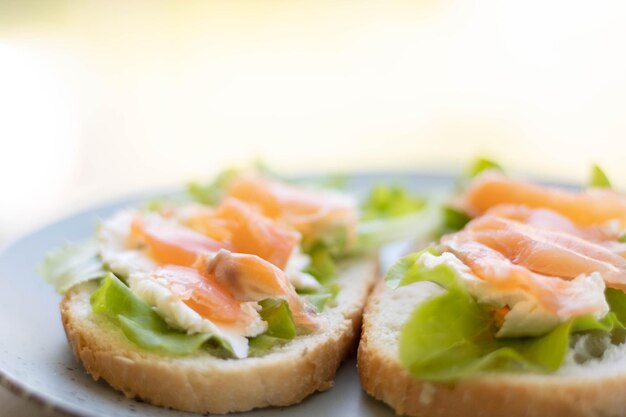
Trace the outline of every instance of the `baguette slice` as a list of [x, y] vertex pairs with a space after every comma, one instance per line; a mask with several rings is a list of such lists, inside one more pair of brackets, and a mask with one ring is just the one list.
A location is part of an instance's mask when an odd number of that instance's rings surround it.
[[413, 378], [401, 365], [398, 358], [398, 339], [401, 328], [418, 303], [442, 291], [437, 285], [426, 282], [419, 282], [393, 290], [380, 283], [368, 300], [363, 319], [363, 331], [358, 353], [358, 365], [361, 382], [366, 392], [391, 406], [397, 414], [415, 416], [465, 416], [505, 416], [509, 417], [524, 416], [626, 416], [626, 344], [610, 347], [602, 357], [579, 364], [573, 359], [578, 350], [570, 349], [565, 364], [555, 374], [490, 374], [454, 382], [440, 383], [420, 381]]
[[299, 336], [285, 345], [273, 349], [263, 356], [243, 359], [220, 359], [203, 352], [183, 357], [164, 356], [142, 350], [126, 339], [122, 332], [105, 317], [92, 313], [89, 297], [98, 286], [95, 282], [80, 284], [68, 292], [61, 303], [61, 314], [66, 334], [75, 355], [95, 380], [101, 378], [130, 398], [137, 398], [158, 406], [201, 413], [224, 413], [248, 410], [259, 407], [292, 405], [298, 403], [312, 393], [329, 389], [339, 364], [355, 346], [360, 330], [362, 310], [375, 278], [375, 261], [350, 262], [340, 268], [338, 282], [341, 288], [332, 307], [328, 305], [323, 314], [327, 319], [325, 326], [315, 334]]

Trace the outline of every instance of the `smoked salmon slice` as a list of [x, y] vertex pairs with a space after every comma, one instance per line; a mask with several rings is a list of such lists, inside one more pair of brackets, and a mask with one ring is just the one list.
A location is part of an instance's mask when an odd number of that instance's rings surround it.
[[621, 229], [626, 228], [626, 197], [612, 190], [595, 188], [582, 191], [574, 191], [538, 185], [510, 179], [501, 174], [492, 171], [488, 171], [478, 177], [469, 185], [461, 199], [460, 205], [470, 216], [475, 217], [484, 213], [492, 207], [504, 204], [523, 205], [533, 208], [544, 208], [552, 210], [565, 216], [575, 223], [581, 225], [602, 225], [612, 221], [617, 221]]
[[618, 288], [626, 288], [626, 259], [606, 248], [599, 243], [587, 240], [572, 234], [533, 226], [488, 213], [471, 221], [462, 231], [455, 234], [454, 238], [458, 241], [472, 241], [480, 243], [498, 252], [516, 265], [522, 266], [534, 272], [549, 276], [571, 279], [583, 274], [588, 275], [594, 272], [600, 272], [607, 285]]
[[[537, 305], [548, 311], [562, 322], [571, 318], [591, 314], [598, 318], [604, 316], [609, 308], [604, 294], [605, 286], [626, 290], [626, 245], [620, 242], [620, 237], [626, 227], [626, 197], [611, 190], [599, 188], [575, 191], [537, 185], [510, 179], [499, 173], [488, 170], [468, 185], [458, 202], [458, 207], [474, 218], [458, 232], [443, 236], [440, 241], [440, 248], [452, 254], [471, 270], [474, 277], [465, 277], [468, 284], [487, 303], [494, 302], [498, 308], [503, 331], [510, 313], [518, 312], [503, 333], [522, 335], [530, 331], [542, 331], [541, 324], [551, 322], [542, 310], [535, 310]], [[533, 323], [524, 320], [538, 320]]]
[[474, 274], [503, 293], [514, 293], [518, 290], [530, 295], [535, 299], [547, 310], [564, 319], [591, 314], [606, 313], [606, 306], [602, 288], [598, 289], [597, 280], [602, 285], [602, 280], [584, 279], [567, 280], [544, 275], [533, 272], [523, 266], [517, 265], [501, 253], [480, 242], [465, 239], [461, 236], [454, 234], [443, 238], [440, 245], [441, 249], [452, 253], [471, 269]]
[[129, 240], [130, 246], [145, 246], [150, 256], [159, 264], [169, 264], [183, 266], [193, 266], [199, 254], [215, 252], [223, 248], [230, 248], [229, 244], [215, 240], [191, 229], [167, 220], [159, 219], [155, 221], [135, 217], [131, 225]]
[[198, 267], [205, 273], [215, 277], [239, 301], [259, 301], [269, 298], [278, 298], [286, 300], [292, 313], [295, 322], [298, 327], [314, 330], [319, 327], [316, 310], [299, 296], [283, 271], [272, 264], [255, 255], [236, 253], [221, 249], [215, 256], [204, 256]]
[[[299, 235], [274, 225], [272, 220], [262, 217], [246, 204], [233, 200], [226, 200], [225, 204], [210, 214], [227, 217], [232, 220], [223, 224], [231, 234], [226, 242], [219, 242], [189, 228], [167, 221], [144, 221], [138, 217], [132, 222], [130, 240], [144, 245], [154, 260], [161, 265], [157, 271], [157, 277], [164, 281], [181, 300], [204, 317], [225, 322], [241, 321], [246, 318], [236, 310], [241, 310], [239, 302], [257, 302], [267, 298], [280, 298], [286, 300], [292, 312], [296, 326], [314, 331], [319, 325], [315, 309], [304, 301], [297, 293], [283, 270], [271, 262], [254, 254], [230, 252], [234, 246], [244, 250], [246, 245], [262, 244], [268, 236], [285, 239], [288, 243], [266, 250], [263, 255], [285, 265], [292, 248], [299, 241]], [[246, 242], [239, 241], [247, 237], [252, 240]], [[225, 303], [221, 311], [220, 303]]]
[[179, 299], [201, 316], [217, 323], [248, 325], [256, 320], [256, 313], [244, 311], [239, 303], [221, 283], [209, 274], [202, 274], [194, 268], [171, 265], [158, 267], [152, 274], [152, 278], [167, 286]]
[[244, 176], [232, 181], [227, 190], [227, 195], [257, 206], [267, 216], [281, 221], [302, 233], [304, 239], [308, 240], [341, 228], [345, 229], [346, 237], [348, 245], [354, 238], [356, 231], [357, 212], [355, 203], [352, 199], [342, 195], [318, 192], [296, 187], [255, 176]]
[[620, 235], [616, 229], [593, 226], [582, 226], [574, 224], [570, 219], [553, 210], [542, 208], [533, 208], [522, 205], [516, 205], [505, 204], [495, 206], [489, 209], [486, 214], [517, 221], [536, 228], [566, 233], [584, 239], [605, 244], [612, 241], [617, 241]]
[[281, 269], [285, 269], [292, 253], [300, 241], [300, 234], [294, 230], [288, 228], [265, 216], [254, 206], [234, 198], [226, 198], [216, 209], [204, 208], [198, 208], [186, 219], [186, 223], [205, 234], [212, 237], [219, 237], [221, 241], [228, 243], [232, 251], [236, 252], [256, 255], [270, 262]]

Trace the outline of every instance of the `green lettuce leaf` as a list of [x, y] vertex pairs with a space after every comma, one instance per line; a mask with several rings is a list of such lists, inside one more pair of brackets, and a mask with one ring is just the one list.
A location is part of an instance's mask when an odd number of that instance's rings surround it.
[[538, 370], [544, 366], [549, 369], [558, 369], [563, 359], [568, 345], [567, 335], [569, 330], [561, 325], [544, 337], [505, 341], [495, 339], [491, 315], [486, 307], [481, 306], [459, 286], [451, 286], [446, 292], [423, 303], [415, 310], [401, 331], [399, 342], [400, 362], [417, 378], [431, 380], [452, 380], [468, 377], [482, 371], [497, 370]]
[[335, 261], [329, 249], [322, 245], [318, 245], [309, 252], [310, 259], [310, 263], [305, 272], [315, 277], [322, 284], [326, 283], [336, 276], [337, 269]]
[[[432, 220], [428, 217], [432, 214], [432, 210], [426, 210], [429, 206], [424, 198], [412, 194], [404, 187], [400, 185], [384, 185], [378, 184], [372, 188], [369, 195], [361, 204], [361, 217], [357, 227], [357, 234], [356, 241], [350, 249], [350, 254], [354, 255], [361, 254], [379, 249], [384, 244], [400, 240], [420, 238], [422, 234], [430, 235]], [[425, 225], [429, 225], [425, 231]]]
[[419, 241], [430, 241], [436, 232], [438, 226], [441, 222], [441, 212], [438, 204], [431, 202], [422, 209], [400, 217], [384, 218], [366, 221], [361, 221], [358, 223], [356, 240], [353, 246], [350, 248], [349, 255], [357, 255], [378, 250], [381, 246], [392, 242], [403, 241], [408, 239]]
[[611, 312], [615, 314], [617, 320], [618, 320], [622, 323], [626, 323], [626, 293], [620, 289], [607, 288], [605, 291], [606, 300], [609, 305]]
[[110, 272], [104, 279], [101, 285], [91, 296], [91, 304], [94, 313], [104, 314], [121, 329], [127, 338], [139, 347], [156, 352], [177, 355], [185, 355], [195, 352], [210, 339], [214, 339], [215, 344], [230, 349], [227, 343], [210, 334], [188, 334], [171, 329], [163, 319], [146, 303], [135, 296], [128, 287]]
[[284, 340], [279, 338], [270, 336], [264, 333], [260, 335], [253, 337], [249, 339], [249, 356], [257, 356], [261, 355], [265, 353], [273, 347], [279, 344], [284, 343]]
[[259, 313], [262, 319], [268, 323], [268, 328], [265, 334], [274, 337], [285, 340], [290, 340], [294, 338], [296, 334], [296, 329], [294, 320], [287, 301], [280, 299], [266, 299], [259, 302], [259, 303], [262, 308]]
[[313, 276], [323, 286], [316, 290], [303, 290], [298, 293], [304, 295], [311, 304], [320, 312], [324, 310], [325, 306], [333, 300], [339, 291], [339, 287], [334, 281], [337, 275], [337, 266], [333, 255], [330, 250], [323, 245], [318, 245], [309, 252], [310, 259], [310, 263], [304, 272]]
[[420, 253], [407, 256], [396, 263], [390, 270], [386, 278], [389, 284], [400, 286], [419, 281], [429, 281], [437, 283], [447, 290], [442, 294], [434, 297], [417, 306], [401, 330], [399, 341], [400, 361], [415, 378], [438, 381], [453, 380], [470, 377], [482, 372], [518, 372], [522, 371], [545, 372], [554, 372], [561, 366], [569, 346], [571, 333], [592, 331], [611, 332], [624, 329], [622, 318], [626, 315], [626, 295], [622, 291], [607, 289], [607, 296], [612, 311], [600, 321], [591, 315], [576, 318], [558, 326], [548, 333], [539, 337], [509, 338], [495, 338], [496, 331], [490, 306], [481, 305], [464, 289], [453, 269], [443, 264], [427, 271], [419, 261], [419, 256], [427, 251], [436, 255], [430, 248]]
[[322, 284], [326, 284], [336, 277], [337, 269], [336, 263], [338, 259], [342, 258], [350, 254], [347, 251], [348, 233], [346, 227], [337, 227], [324, 233], [305, 237], [302, 243], [302, 252], [310, 256], [310, 263], [304, 271], [314, 277]]
[[434, 274], [430, 274], [430, 270], [426, 270], [422, 265], [417, 262], [423, 254], [428, 253], [435, 255], [440, 255], [439, 251], [432, 247], [429, 247], [416, 253], [410, 254], [400, 259], [393, 264], [388, 271], [385, 277], [386, 284], [392, 288], [396, 288], [399, 286], [406, 285], [418, 281], [430, 281], [437, 282], [444, 286], [446, 286], [444, 282], [439, 282]]
[[422, 197], [411, 195], [406, 188], [400, 185], [386, 185], [378, 184], [373, 187], [369, 195], [362, 204], [361, 209], [361, 220], [367, 221], [384, 218], [394, 218], [403, 216], [423, 209], [426, 203]]
[[349, 231], [345, 225], [334, 225], [329, 227], [315, 230], [314, 233], [304, 236], [301, 244], [303, 252], [309, 254], [318, 249], [322, 249], [328, 251], [332, 256], [337, 257], [344, 255], [348, 244], [348, 235]]
[[617, 314], [613, 311], [610, 311], [606, 316], [601, 319], [598, 319], [591, 315], [583, 316], [575, 318], [572, 322], [571, 333], [590, 331], [594, 331], [611, 332], [618, 329], [622, 330], [625, 329], [623, 322], [619, 319]]
[[471, 165], [468, 168], [465, 173], [465, 178], [473, 178], [477, 176], [481, 173], [487, 170], [492, 170], [503, 171], [501, 165], [490, 159], [481, 157], [475, 159]]
[[221, 198], [225, 188], [233, 179], [239, 175], [241, 171], [235, 168], [229, 168], [218, 174], [214, 180], [208, 183], [190, 182], [187, 187], [187, 193], [192, 199], [200, 203], [208, 205], [215, 205]]
[[557, 370], [563, 361], [569, 344], [569, 334], [571, 323], [560, 325], [543, 337], [496, 339], [492, 316], [487, 307], [479, 305], [473, 298], [458, 285], [452, 285], [441, 295], [431, 298], [417, 307], [401, 331], [399, 342], [401, 363], [417, 378], [437, 381], [461, 379], [486, 371], [541, 371], [548, 372]]
[[611, 188], [611, 183], [607, 176], [604, 172], [597, 164], [592, 165], [590, 175], [587, 184], [588, 187], [599, 188]]
[[336, 283], [328, 283], [313, 293], [304, 295], [308, 302], [316, 308], [318, 312], [322, 312], [328, 304], [332, 302], [336, 297], [340, 290], [340, 286]]
[[329, 292], [323, 293], [317, 293], [304, 296], [308, 301], [311, 304], [315, 307], [318, 312], [323, 311], [327, 304], [334, 298], [333, 294]]
[[257, 356], [264, 353], [275, 345], [283, 343], [293, 339], [296, 335], [296, 329], [292, 314], [287, 302], [281, 299], [265, 299], [258, 303], [262, 308], [259, 313], [263, 320], [268, 323], [268, 328], [266, 332], [262, 334], [249, 339], [250, 356]]
[[76, 284], [87, 281], [104, 277], [107, 273], [98, 254], [98, 247], [95, 240], [91, 240], [77, 244], [68, 243], [54, 250], [47, 254], [44, 260], [37, 268], [38, 272], [46, 281], [54, 286], [57, 292], [63, 293]]
[[442, 234], [454, 232], [460, 230], [471, 220], [470, 216], [463, 212], [459, 210], [448, 205], [444, 205], [442, 208]]

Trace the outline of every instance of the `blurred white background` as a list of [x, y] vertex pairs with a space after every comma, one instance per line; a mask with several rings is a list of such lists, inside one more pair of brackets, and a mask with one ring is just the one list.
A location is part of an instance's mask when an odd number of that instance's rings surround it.
[[0, 0], [0, 240], [5, 240], [59, 216], [115, 196], [145, 189], [170, 187], [191, 179], [207, 178], [222, 167], [261, 158], [271, 166], [286, 173], [369, 170], [457, 170], [476, 154], [489, 154], [517, 172], [556, 179], [583, 180], [590, 162], [599, 162], [618, 185], [626, 186], [626, 53], [626, 4], [622, 2], [462, 0], [330, 1], [101, 1], [29, 2]]

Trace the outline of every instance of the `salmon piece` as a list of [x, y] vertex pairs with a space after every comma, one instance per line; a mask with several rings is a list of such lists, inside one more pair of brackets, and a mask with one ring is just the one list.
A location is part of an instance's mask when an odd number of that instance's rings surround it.
[[278, 298], [286, 300], [293, 315], [296, 326], [315, 331], [319, 326], [316, 310], [299, 296], [283, 271], [271, 263], [255, 255], [236, 253], [221, 249], [215, 256], [203, 256], [198, 266], [204, 273], [215, 277], [218, 282], [225, 286], [237, 301], [259, 301], [269, 298]]
[[256, 255], [270, 262], [281, 269], [285, 269], [293, 251], [300, 241], [300, 234], [261, 214], [256, 207], [242, 201], [232, 198], [226, 198], [217, 209], [200, 208], [187, 219], [187, 223], [191, 226], [214, 238], [219, 237], [221, 241], [227, 242], [234, 252]]
[[552, 210], [563, 215], [578, 225], [597, 225], [616, 220], [622, 229], [626, 227], [626, 197], [609, 189], [589, 189], [577, 192], [563, 189], [532, 184], [507, 178], [501, 174], [493, 172], [488, 172], [477, 177], [467, 189], [461, 199], [460, 207], [473, 217], [479, 216], [494, 206], [505, 204], [523, 205], [533, 208], [544, 208]]
[[135, 217], [131, 225], [129, 241], [131, 246], [144, 245], [152, 258], [159, 264], [169, 264], [183, 266], [192, 266], [200, 254], [216, 252], [223, 248], [230, 248], [230, 244], [217, 241], [193, 230], [170, 221], [147, 221], [139, 217]]
[[[589, 241], [579, 236], [590, 233], [582, 229], [569, 233], [558, 230], [536, 227], [492, 214], [486, 214], [469, 222], [463, 231], [457, 233], [454, 239], [478, 242], [500, 253], [516, 265], [522, 266], [534, 272], [549, 276], [571, 279], [583, 274], [588, 275], [594, 272], [599, 272], [609, 287], [626, 288], [626, 259], [610, 250], [599, 242]], [[567, 225], [566, 229], [570, 229], [574, 225]], [[540, 217], [546, 213], [539, 213]]]
[[457, 234], [453, 234], [442, 238], [441, 248], [452, 253], [471, 269], [474, 274], [490, 284], [499, 291], [510, 292], [520, 290], [533, 296], [545, 309], [562, 318], [575, 317], [607, 311], [603, 295], [599, 297], [593, 292], [585, 281], [579, 280], [567, 280], [544, 275], [533, 272], [523, 266], [517, 265], [501, 253], [482, 243], [465, 239]]
[[230, 293], [214, 276], [207, 274], [202, 274], [195, 268], [171, 265], [158, 267], [153, 273], [152, 277], [165, 285], [184, 303], [201, 316], [216, 323], [248, 325], [256, 319], [254, 315], [243, 310], [240, 304]]
[[626, 258], [626, 243], [619, 242], [620, 234], [616, 228], [592, 226], [584, 226], [576, 225], [566, 217], [552, 210], [540, 208], [534, 209], [526, 206], [504, 205], [499, 205], [488, 210], [486, 214], [492, 214], [496, 216], [518, 221], [527, 225], [542, 229], [566, 233], [589, 241], [598, 243], [612, 252]]
[[211, 238], [220, 242], [230, 242], [232, 239], [232, 232], [230, 226], [231, 220], [222, 218], [215, 215], [217, 209], [201, 206], [192, 208], [194, 209], [185, 216], [182, 222], [187, 226]]
[[[319, 325], [316, 310], [298, 295], [284, 272], [278, 265], [285, 266], [295, 245], [299, 243], [299, 234], [288, 229], [263, 216], [254, 207], [234, 199], [227, 199], [218, 209], [202, 212], [206, 219], [194, 217], [193, 222], [199, 222], [204, 227], [219, 225], [226, 241], [218, 241], [199, 232], [165, 219], [143, 219], [136, 216], [131, 225], [129, 244], [134, 247], [144, 246], [150, 255], [160, 266], [154, 274], [155, 278], [166, 283], [169, 289], [192, 309], [204, 317], [216, 322], [250, 324], [255, 317], [241, 310], [241, 302], [257, 302], [267, 298], [280, 298], [286, 300], [292, 312], [296, 326], [314, 331]], [[232, 253], [236, 250], [254, 253]], [[258, 254], [268, 258], [263, 260]]]
[[504, 204], [495, 206], [489, 209], [486, 214], [508, 219], [516, 221], [536, 228], [566, 233], [584, 239], [597, 242], [617, 241], [621, 235], [615, 230], [593, 226], [581, 226], [574, 223], [568, 218], [558, 212], [544, 208], [533, 208], [523, 205], [516, 205]]
[[313, 191], [253, 176], [244, 176], [233, 181], [227, 189], [227, 195], [257, 206], [263, 214], [273, 219], [277, 219], [299, 231], [305, 239], [311, 239], [341, 228], [345, 228], [348, 245], [354, 240], [356, 231], [357, 214], [355, 202], [350, 198], [340, 195]]

